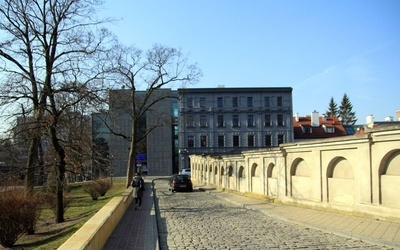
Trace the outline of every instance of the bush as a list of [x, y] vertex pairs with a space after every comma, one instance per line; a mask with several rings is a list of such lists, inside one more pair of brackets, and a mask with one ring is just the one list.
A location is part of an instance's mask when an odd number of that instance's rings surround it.
[[98, 200], [98, 198], [100, 195], [99, 188], [97, 183], [92, 181], [88, 183], [83, 186], [83, 190], [87, 193], [92, 197], [92, 200]]
[[97, 182], [99, 186], [98, 185], [100, 196], [104, 196], [107, 192], [112, 186], [112, 181], [109, 179], [100, 179], [95, 182]]
[[84, 191], [89, 194], [92, 198], [92, 200], [98, 200], [99, 195], [100, 196], [104, 196], [108, 190], [112, 187], [112, 183], [111, 180], [107, 179], [100, 179], [98, 180], [92, 181], [88, 183], [83, 186]]
[[28, 196], [24, 189], [15, 187], [11, 187], [1, 191], [0, 194], [0, 244], [5, 247], [12, 247], [19, 237], [25, 233], [33, 234], [40, 210], [39, 205], [40, 204], [39, 197], [34, 193]]

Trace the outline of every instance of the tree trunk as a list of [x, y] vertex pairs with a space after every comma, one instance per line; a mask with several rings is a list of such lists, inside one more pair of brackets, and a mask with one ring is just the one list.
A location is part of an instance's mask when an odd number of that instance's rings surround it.
[[38, 150], [39, 138], [35, 135], [31, 140], [29, 149], [28, 154], [26, 165], [25, 184], [25, 188], [28, 193], [30, 193], [33, 191], [34, 183], [35, 166], [37, 165], [38, 159]]
[[132, 180], [133, 176], [136, 171], [136, 135], [136, 124], [135, 119], [133, 119], [132, 126], [132, 134], [130, 143], [130, 147], [128, 159], [127, 174], [127, 178], [126, 187], [129, 187]]
[[134, 174], [136, 172], [135, 161], [136, 159], [134, 151], [135, 151], [133, 147], [135, 147], [134, 143], [131, 142], [131, 147], [129, 153], [128, 163], [127, 174], [127, 178], [126, 187], [129, 187]]
[[57, 154], [56, 170], [57, 176], [57, 180], [56, 193], [57, 197], [56, 210], [56, 223], [59, 223], [64, 222], [64, 203], [63, 199], [64, 183], [65, 168], [66, 166], [65, 157], [65, 153], [64, 149], [60, 144], [58, 138], [57, 139], [56, 129], [52, 123], [49, 128], [49, 133], [50, 139], [54, 149]]

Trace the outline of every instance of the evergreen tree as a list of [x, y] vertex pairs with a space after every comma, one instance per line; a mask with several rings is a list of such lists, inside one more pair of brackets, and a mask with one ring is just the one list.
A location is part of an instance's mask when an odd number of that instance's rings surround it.
[[335, 102], [333, 97], [332, 96], [329, 104], [328, 109], [326, 112], [326, 116], [338, 116], [338, 111], [339, 113], [337, 106], [337, 104]]
[[341, 104], [339, 108], [339, 117], [343, 125], [353, 125], [356, 123], [357, 119], [355, 113], [354, 111], [353, 113], [353, 106], [350, 101], [349, 98], [346, 93], [345, 93], [341, 102]]

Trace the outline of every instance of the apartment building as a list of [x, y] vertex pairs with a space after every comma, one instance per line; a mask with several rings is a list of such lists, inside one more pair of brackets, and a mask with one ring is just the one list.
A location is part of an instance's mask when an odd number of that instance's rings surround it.
[[244, 88], [221, 88], [204, 88], [178, 89], [179, 103], [179, 167], [184, 168], [190, 166], [189, 155], [194, 154], [214, 155], [223, 154], [236, 154], [246, 150], [279, 146], [279, 144], [293, 141], [293, 125], [292, 88], [288, 87]]

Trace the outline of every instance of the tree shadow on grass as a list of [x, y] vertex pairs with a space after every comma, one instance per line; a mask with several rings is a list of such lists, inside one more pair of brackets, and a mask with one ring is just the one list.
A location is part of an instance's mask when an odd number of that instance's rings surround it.
[[[21, 249], [55, 249], [59, 247], [54, 245], [58, 243], [57, 242], [62, 241], [62, 239], [69, 235], [71, 235], [80, 228], [87, 215], [65, 221], [66, 222], [61, 223], [49, 223], [49, 219], [43, 220], [39, 222], [36, 229], [35, 234], [31, 235], [23, 235], [15, 244], [12, 249], [18, 250]], [[52, 217], [51, 220], [55, 220]], [[49, 245], [48, 247], [45, 245]]]

